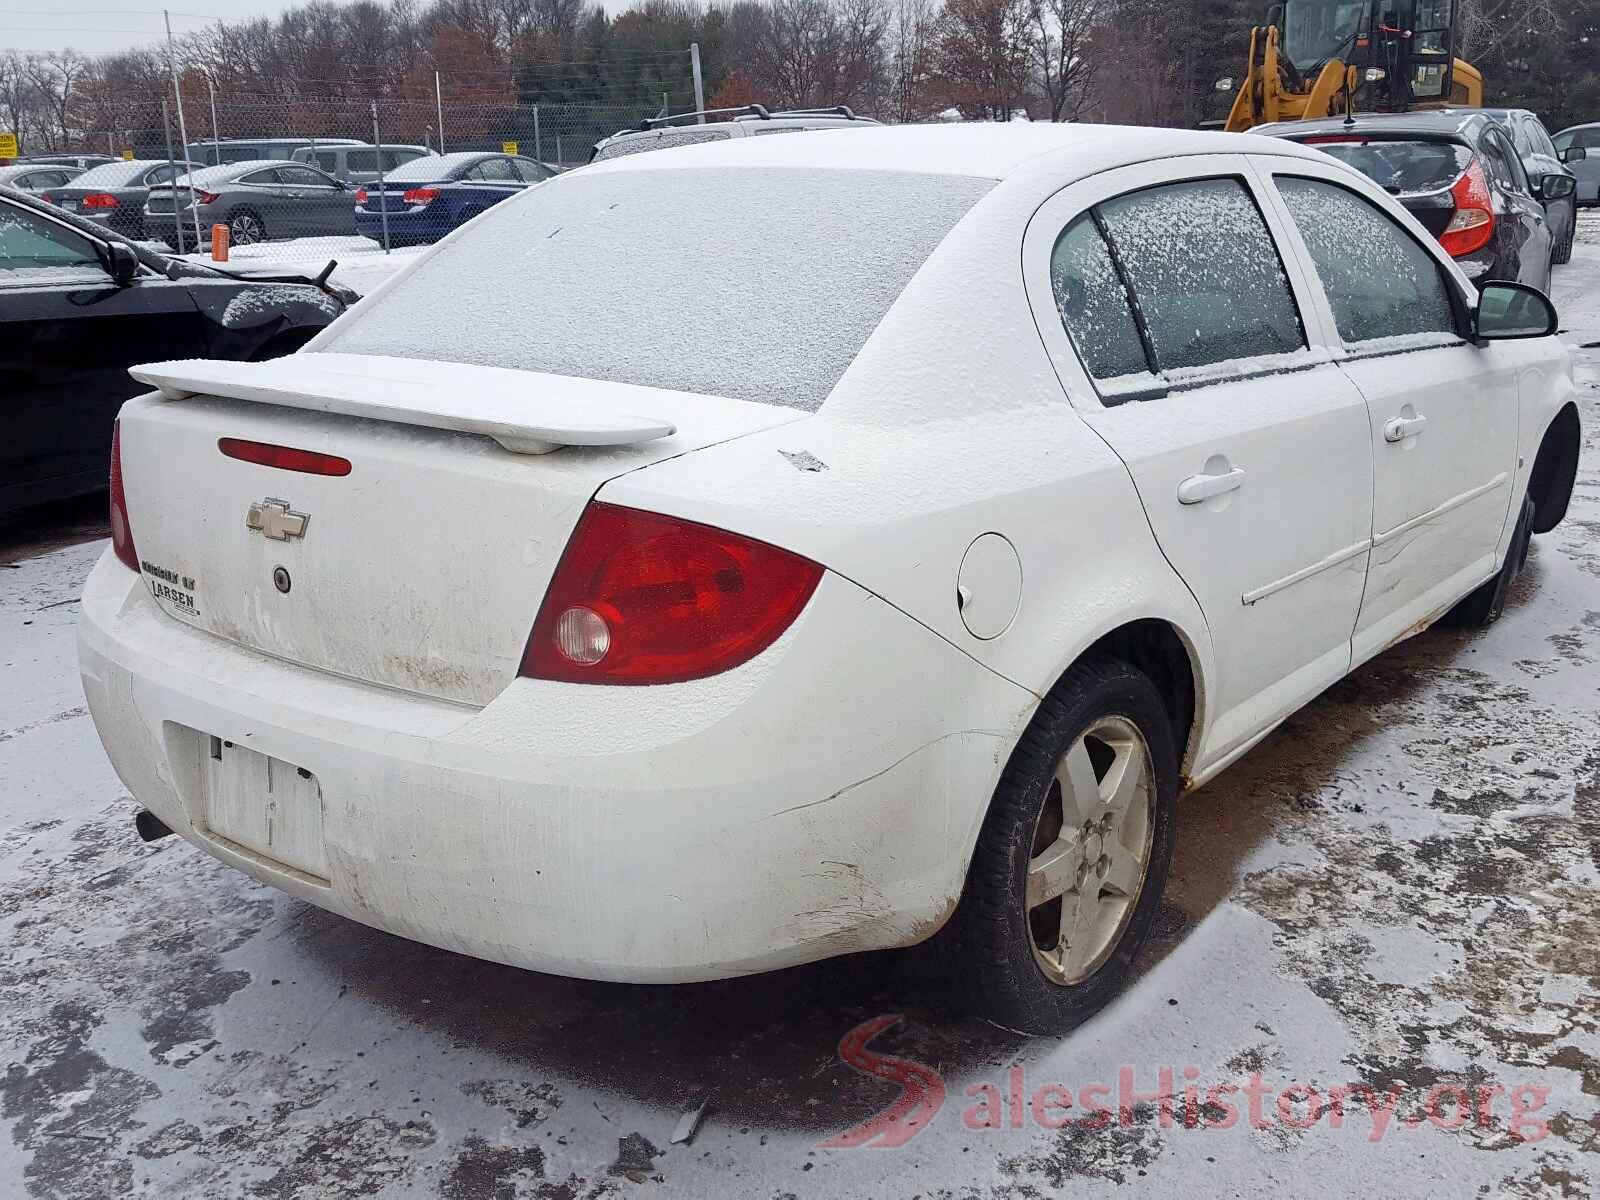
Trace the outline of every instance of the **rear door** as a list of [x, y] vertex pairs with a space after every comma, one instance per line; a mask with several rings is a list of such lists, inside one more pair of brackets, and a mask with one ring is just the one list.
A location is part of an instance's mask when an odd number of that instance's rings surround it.
[[1278, 194], [1296, 232], [1293, 239], [1323, 286], [1326, 319], [1335, 329], [1341, 368], [1367, 399], [1375, 474], [1371, 561], [1366, 592], [1353, 639], [1357, 663], [1424, 626], [1493, 572], [1516, 469], [1518, 375], [1531, 361], [1530, 343], [1504, 342], [1478, 348], [1463, 335], [1467, 302], [1435, 243], [1407, 227], [1331, 169], [1298, 162], [1272, 170]]
[[0, 508], [104, 487], [112, 421], [122, 401], [144, 389], [127, 375], [128, 366], [142, 361], [204, 354], [202, 319], [186, 287], [145, 271], [129, 285], [119, 287], [106, 272], [98, 245], [65, 223], [0, 198], [0, 429]]
[[1246, 743], [1345, 672], [1366, 570], [1372, 504], [1372, 467], [1366, 406], [1356, 387], [1326, 356], [1326, 333], [1304, 302], [1309, 286], [1295, 260], [1281, 256], [1246, 159], [1233, 155], [1189, 158], [1109, 172], [1060, 192], [1037, 212], [1025, 237], [1024, 268], [1036, 321], [1076, 408], [1126, 463], [1161, 549], [1196, 597], [1210, 626], [1218, 664], [1217, 711], [1201, 758], [1209, 763]]

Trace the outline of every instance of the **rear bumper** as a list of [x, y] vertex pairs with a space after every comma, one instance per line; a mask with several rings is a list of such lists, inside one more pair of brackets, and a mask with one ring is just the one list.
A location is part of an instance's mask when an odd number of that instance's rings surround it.
[[[431, 206], [425, 209], [414, 211], [391, 211], [388, 216], [388, 232], [391, 240], [422, 241], [438, 240], [453, 230], [458, 223], [454, 215], [440, 207]], [[384, 224], [382, 214], [356, 208], [354, 215], [356, 232], [370, 239], [381, 241], [384, 235]]]
[[[999, 771], [1036, 700], [876, 598], [829, 574], [796, 626], [758, 659], [718, 678], [662, 688], [588, 687], [519, 679], [481, 711], [357, 683], [269, 659], [163, 617], [142, 581], [107, 552], [87, 582], [78, 639], [84, 691], [112, 763], [136, 799], [189, 841], [260, 880], [327, 909], [414, 940], [527, 968], [578, 977], [637, 982], [678, 982], [726, 977], [857, 951], [912, 944], [935, 932], [958, 900], [973, 842]], [[326, 878], [303, 874], [218, 838], [207, 827], [191, 730], [225, 739], [312, 771], [320, 785]]]

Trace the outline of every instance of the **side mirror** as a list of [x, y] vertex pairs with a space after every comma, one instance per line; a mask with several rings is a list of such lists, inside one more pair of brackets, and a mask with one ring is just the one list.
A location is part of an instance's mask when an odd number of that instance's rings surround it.
[[1547, 202], [1562, 200], [1572, 196], [1576, 190], [1576, 180], [1568, 175], [1552, 175], [1543, 176], [1538, 194], [1540, 199]]
[[119, 286], [127, 286], [136, 278], [139, 268], [139, 260], [131, 247], [121, 242], [109, 242], [108, 246], [107, 261], [107, 269], [113, 280]]
[[1559, 152], [1560, 160], [1565, 163], [1587, 160], [1587, 150], [1584, 146], [1572, 145]]
[[1515, 282], [1490, 282], [1482, 285], [1474, 321], [1477, 337], [1482, 340], [1510, 340], [1551, 336], [1557, 331], [1558, 315], [1552, 302], [1536, 288]]

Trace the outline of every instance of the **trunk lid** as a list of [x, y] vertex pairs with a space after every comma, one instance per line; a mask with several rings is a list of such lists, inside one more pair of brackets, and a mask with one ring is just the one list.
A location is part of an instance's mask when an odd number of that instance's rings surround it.
[[[147, 586], [167, 615], [236, 644], [318, 670], [467, 704], [487, 704], [514, 678], [534, 617], [573, 527], [595, 491], [609, 479], [662, 460], [807, 416], [792, 408], [506, 369], [349, 355], [304, 353], [264, 364], [198, 362], [137, 367], [134, 375], [164, 390], [127, 403], [121, 416], [121, 457], [132, 532]], [[348, 475], [315, 474], [231, 458], [218, 445], [226, 437], [345, 458]]]

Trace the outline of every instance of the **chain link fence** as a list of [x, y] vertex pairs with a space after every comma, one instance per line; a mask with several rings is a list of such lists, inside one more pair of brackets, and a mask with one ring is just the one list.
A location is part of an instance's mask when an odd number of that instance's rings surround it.
[[[218, 257], [224, 252], [235, 267], [318, 268], [331, 257], [344, 260], [432, 242], [493, 204], [556, 172], [586, 163], [596, 142], [647, 117], [690, 107], [663, 93], [659, 103], [528, 104], [482, 100], [237, 97], [211, 94], [185, 95], [181, 120], [172, 97], [139, 98], [99, 106], [106, 127], [81, 130], [80, 146], [121, 160], [86, 178], [90, 183], [122, 173], [131, 177], [97, 195], [91, 187], [68, 187], [55, 200], [89, 217], [107, 220], [114, 214], [96, 207], [117, 202], [115, 227], [181, 252]], [[473, 163], [461, 157], [470, 151], [493, 156]]]

